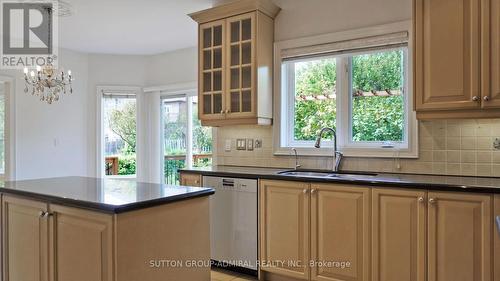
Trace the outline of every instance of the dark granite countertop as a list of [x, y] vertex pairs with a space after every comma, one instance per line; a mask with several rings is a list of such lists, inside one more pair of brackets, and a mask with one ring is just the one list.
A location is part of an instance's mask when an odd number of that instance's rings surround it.
[[84, 177], [63, 177], [59, 178], [54, 178], [14, 181], [8, 181], [0, 183], [0, 193], [20, 195], [31, 199], [44, 201], [57, 204], [109, 213], [120, 213], [189, 199], [213, 194], [214, 190], [210, 188], [189, 187], [137, 182], [133, 180], [121, 179], [107, 179]]
[[[279, 175], [278, 172], [292, 169], [286, 168], [265, 168], [232, 166], [215, 166], [209, 167], [187, 169], [181, 170], [187, 172], [196, 173], [209, 176], [236, 177], [241, 178], [268, 179], [300, 181], [315, 182], [329, 182], [334, 183], [357, 184], [373, 186], [381, 186], [422, 189], [446, 191], [479, 192], [477, 193], [495, 193], [500, 194], [500, 178], [484, 177], [454, 176], [430, 175], [412, 174], [378, 173], [374, 176], [364, 175], [360, 174], [350, 177], [313, 178], [305, 177]], [[352, 173], [361, 173], [357, 171]]]

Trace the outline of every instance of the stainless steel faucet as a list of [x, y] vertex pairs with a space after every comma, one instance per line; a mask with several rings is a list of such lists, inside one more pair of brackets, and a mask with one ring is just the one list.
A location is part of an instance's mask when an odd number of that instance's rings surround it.
[[315, 145], [316, 149], [321, 147], [321, 140], [323, 136], [323, 134], [327, 131], [329, 131], [333, 133], [334, 148], [334, 162], [332, 170], [337, 173], [340, 169], [341, 163], [343, 156], [343, 154], [337, 150], [337, 137], [335, 129], [327, 127], [323, 128], [322, 128], [316, 140]]
[[292, 152], [293, 151], [295, 158], [295, 170], [298, 170], [301, 166], [298, 161], [298, 154], [296, 148], [291, 148]]

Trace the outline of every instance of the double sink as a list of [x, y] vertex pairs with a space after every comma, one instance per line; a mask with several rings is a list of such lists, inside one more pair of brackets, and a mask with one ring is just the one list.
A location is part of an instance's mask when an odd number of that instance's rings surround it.
[[319, 170], [288, 170], [284, 171], [277, 172], [278, 176], [279, 175], [291, 177], [312, 178], [321, 178], [325, 179], [332, 178], [338, 178], [351, 179], [371, 177], [375, 177], [378, 175], [374, 173], [343, 172], [341, 171], [338, 172]]

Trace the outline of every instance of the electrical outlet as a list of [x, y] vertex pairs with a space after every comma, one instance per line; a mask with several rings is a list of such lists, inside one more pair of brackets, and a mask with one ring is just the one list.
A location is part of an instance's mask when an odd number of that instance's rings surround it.
[[231, 150], [231, 139], [226, 139], [225, 142], [225, 150], [226, 152], [230, 152]]
[[260, 139], [255, 139], [254, 148], [262, 148], [262, 140]]
[[493, 145], [494, 149], [496, 150], [500, 150], [500, 138], [495, 138]]
[[249, 151], [253, 151], [254, 149], [254, 140], [252, 139], [247, 139], [247, 148], [245, 148]]
[[237, 139], [236, 145], [236, 149], [239, 150], [246, 150], [246, 139]]

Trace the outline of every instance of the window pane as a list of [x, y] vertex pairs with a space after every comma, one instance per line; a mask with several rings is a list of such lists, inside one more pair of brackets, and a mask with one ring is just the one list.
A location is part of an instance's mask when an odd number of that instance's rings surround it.
[[170, 98], [162, 100], [162, 110], [164, 142], [164, 168], [165, 182], [169, 184], [179, 184], [178, 170], [184, 168], [186, 163], [187, 143], [186, 144], [187, 122], [187, 116], [186, 97], [181, 97], [179, 98]]
[[353, 91], [351, 97], [352, 141], [404, 141], [405, 108], [404, 107], [404, 51], [400, 49], [388, 51], [358, 55], [352, 57], [352, 83]]
[[198, 100], [197, 96], [192, 98], [193, 126], [193, 150], [192, 152], [193, 156], [193, 160], [192, 162], [194, 167], [201, 167], [210, 166], [212, 163], [212, 127], [203, 127], [198, 117]]
[[333, 58], [301, 62], [294, 62], [295, 75], [294, 138], [295, 141], [314, 141], [319, 130], [324, 127], [331, 127], [335, 128], [336, 122], [336, 60]]
[[135, 96], [117, 95], [105, 95], [103, 98], [103, 121], [105, 153], [105, 175], [136, 175], [136, 101]]
[[[198, 115], [198, 96], [188, 97], [180, 97], [166, 98], [162, 99], [162, 114], [164, 130], [163, 134], [164, 136], [164, 171], [165, 183], [170, 184], [179, 184], [180, 182], [178, 170], [184, 168], [188, 167], [188, 156], [192, 155], [191, 161], [192, 167], [200, 167], [212, 165], [212, 131], [210, 127], [202, 127]], [[187, 143], [188, 135], [191, 130], [192, 133], [192, 143]], [[193, 116], [188, 116], [188, 106], [190, 107]]]

